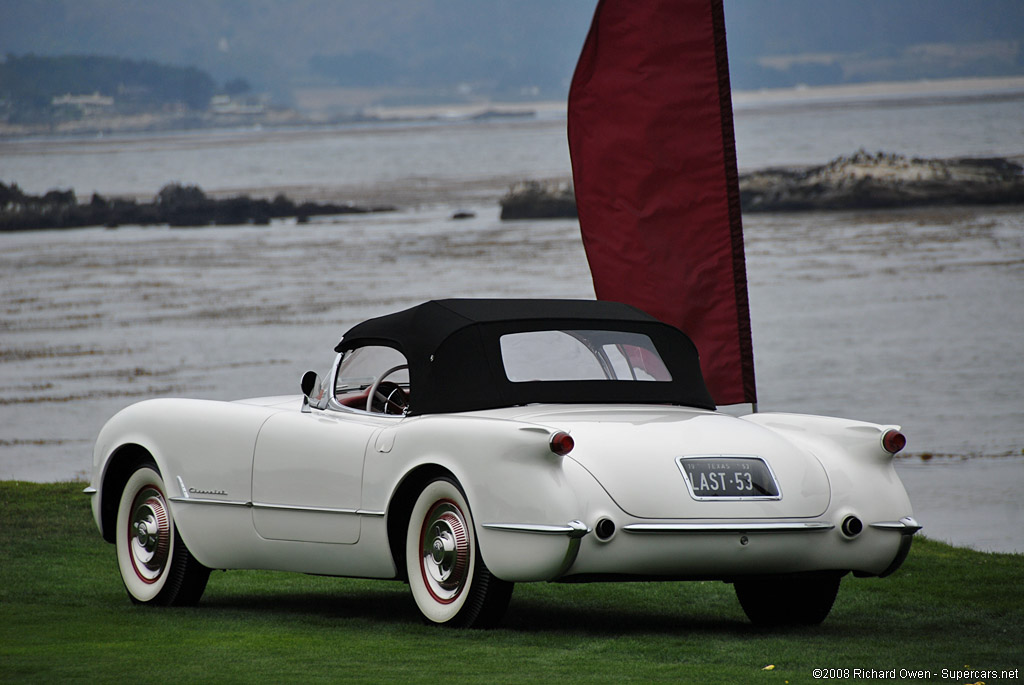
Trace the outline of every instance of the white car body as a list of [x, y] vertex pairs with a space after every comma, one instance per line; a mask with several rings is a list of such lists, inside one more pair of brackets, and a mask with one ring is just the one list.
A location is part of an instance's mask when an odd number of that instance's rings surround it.
[[[719, 579], [753, 588], [747, 594], [766, 594], [763, 584], [827, 577], [827, 607], [798, 622], [817, 623], [828, 613], [841, 575], [886, 576], [903, 563], [918, 525], [884, 440], [898, 435], [898, 427], [816, 416], [770, 413], [733, 417], [708, 408], [634, 403], [541, 403], [423, 414], [389, 414], [341, 405], [333, 396], [341, 354], [330, 377], [304, 395], [225, 402], [183, 399], [152, 399], [127, 408], [108, 421], [96, 442], [92, 490], [95, 521], [108, 541], [118, 541], [125, 481], [140, 462], [152, 464], [161, 479], [159, 502], [142, 507], [147, 515], [164, 507], [171, 523], [150, 523], [150, 537], [127, 524], [125, 555], [132, 560], [132, 545], [166, 557], [157, 535], [178, 535], [194, 560], [207, 569], [270, 569], [327, 575], [406, 580], [422, 576], [484, 572], [507, 584], [537, 581], [586, 581], [632, 579]], [[459, 605], [464, 588], [441, 584], [415, 597], [426, 618], [439, 623], [484, 624], [499, 618], [504, 606], [467, 617]], [[428, 483], [455, 485], [455, 492], [435, 499], [453, 503], [460, 521], [448, 515], [436, 536], [433, 565], [426, 522], [415, 541], [417, 497]], [[718, 462], [749, 468], [756, 460], [766, 465], [778, 490], [757, 496], [718, 496], [719, 481], [751, 478], [715, 468]], [[122, 563], [122, 574], [134, 601], [172, 603], [152, 594], [148, 570]], [[754, 608], [753, 620], [771, 623], [779, 607]], [[571, 451], [559, 454], [552, 441], [569, 434]], [[683, 473], [688, 459], [698, 459], [700, 475]], [[408, 561], [423, 548], [424, 564]]]

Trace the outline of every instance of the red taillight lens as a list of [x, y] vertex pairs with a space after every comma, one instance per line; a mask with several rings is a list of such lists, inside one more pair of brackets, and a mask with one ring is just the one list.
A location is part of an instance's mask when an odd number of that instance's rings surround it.
[[906, 445], [907, 441], [906, 437], [900, 432], [894, 429], [889, 429], [882, 436], [882, 445], [885, 450], [891, 454], [895, 454], [902, 450]]
[[559, 431], [552, 435], [549, 442], [550, 449], [555, 455], [563, 456], [569, 453], [574, 447], [574, 440], [569, 434], [563, 431]]

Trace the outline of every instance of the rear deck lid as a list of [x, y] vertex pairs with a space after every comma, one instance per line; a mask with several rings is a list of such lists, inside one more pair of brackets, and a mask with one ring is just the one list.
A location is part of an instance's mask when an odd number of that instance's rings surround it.
[[518, 418], [570, 432], [576, 444], [569, 456], [590, 472], [625, 513], [641, 518], [676, 519], [811, 518], [826, 512], [830, 499], [829, 480], [821, 463], [810, 453], [790, 443], [772, 430], [721, 413], [675, 408], [567, 408], [547, 407], [545, 411]]

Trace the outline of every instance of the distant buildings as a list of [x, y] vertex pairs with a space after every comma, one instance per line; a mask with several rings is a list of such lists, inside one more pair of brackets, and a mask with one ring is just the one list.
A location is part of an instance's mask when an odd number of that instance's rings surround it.
[[103, 96], [98, 91], [91, 94], [84, 94], [74, 95], [70, 93], [52, 97], [51, 106], [76, 110], [83, 115], [103, 114], [112, 112], [115, 102], [113, 96]]
[[210, 110], [216, 115], [255, 115], [264, 114], [267, 110], [267, 105], [264, 98], [250, 95], [235, 96], [229, 95], [215, 95], [210, 101]]

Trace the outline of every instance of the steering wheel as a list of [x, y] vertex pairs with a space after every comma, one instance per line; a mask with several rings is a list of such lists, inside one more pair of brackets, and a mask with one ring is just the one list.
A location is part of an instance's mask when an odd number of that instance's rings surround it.
[[387, 377], [399, 371], [408, 369], [408, 364], [402, 364], [389, 369], [376, 378], [370, 388], [367, 396], [366, 411], [372, 412], [375, 399], [382, 404], [382, 414], [402, 414], [408, 405], [408, 397], [405, 391], [396, 383], [384, 381]]

